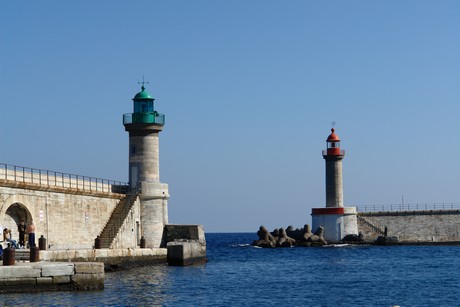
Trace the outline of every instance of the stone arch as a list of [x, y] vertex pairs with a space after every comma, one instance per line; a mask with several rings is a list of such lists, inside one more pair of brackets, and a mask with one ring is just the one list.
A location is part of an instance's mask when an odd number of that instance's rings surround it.
[[32, 220], [32, 216], [26, 206], [20, 203], [16, 202], [9, 206], [6, 210], [3, 219], [2, 223], [3, 221], [2, 227], [5, 228], [9, 228], [13, 230], [13, 232], [17, 232], [18, 226], [21, 220], [23, 220], [27, 224]]
[[30, 222], [33, 218], [30, 209], [26, 204], [30, 204], [31, 202], [30, 198], [26, 195], [20, 194], [10, 194], [0, 205], [0, 225], [2, 229], [7, 228], [11, 228], [13, 232], [13, 237], [17, 236], [18, 227], [17, 226], [19, 223], [21, 218], [25, 218], [24, 219], [26, 223]]

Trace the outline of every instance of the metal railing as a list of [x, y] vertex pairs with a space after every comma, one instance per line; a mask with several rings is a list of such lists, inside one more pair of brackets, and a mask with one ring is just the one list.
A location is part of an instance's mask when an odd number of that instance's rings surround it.
[[460, 210], [460, 203], [450, 202], [452, 203], [426, 203], [404, 204], [385, 204], [373, 205], [357, 206], [357, 211], [362, 212], [376, 212], [399, 211], [418, 211], [441, 210]]
[[95, 192], [120, 193], [124, 194], [128, 189], [128, 185], [126, 182], [122, 182], [111, 180], [86, 176], [65, 173], [19, 166], [0, 163], [0, 179], [17, 182], [37, 184], [41, 186], [67, 188]]
[[146, 113], [127, 113], [123, 114], [123, 124], [133, 124], [137, 123], [144, 124], [149, 124], [164, 125], [165, 123], [165, 116], [166, 115], [155, 112], [150, 112]]

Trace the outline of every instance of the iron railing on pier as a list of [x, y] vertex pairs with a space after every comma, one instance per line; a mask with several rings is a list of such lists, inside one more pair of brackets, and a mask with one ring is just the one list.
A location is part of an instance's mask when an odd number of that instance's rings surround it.
[[92, 177], [60, 172], [38, 169], [33, 168], [0, 163], [0, 180], [14, 181], [17, 182], [37, 184], [41, 186], [66, 188], [94, 192], [119, 193], [125, 194], [128, 189], [128, 183], [124, 182]]
[[424, 203], [402, 204], [385, 204], [371, 205], [357, 206], [357, 212], [376, 212], [399, 211], [414, 211], [445, 210], [460, 210], [460, 203], [449, 202], [451, 203], [445, 202], [447, 203]]

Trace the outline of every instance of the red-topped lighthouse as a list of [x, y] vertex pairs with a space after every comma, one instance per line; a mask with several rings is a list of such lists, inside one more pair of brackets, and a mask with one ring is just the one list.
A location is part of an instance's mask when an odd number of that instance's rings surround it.
[[335, 129], [332, 127], [331, 132], [326, 141], [327, 143], [327, 149], [323, 152], [323, 156], [326, 162], [326, 208], [337, 207], [343, 207], [343, 194], [342, 171], [342, 159], [344, 158], [345, 152], [340, 149], [340, 140], [339, 136], [335, 133]]
[[326, 208], [312, 208], [312, 223], [313, 229], [317, 229], [321, 225], [324, 229], [324, 237], [327, 241], [334, 242], [339, 242], [344, 237], [349, 234], [358, 234], [356, 211], [356, 207], [344, 207], [343, 200], [342, 161], [345, 155], [345, 151], [340, 148], [340, 138], [335, 132], [335, 128], [331, 128], [331, 133], [326, 140], [327, 144], [327, 149], [322, 152], [324, 158], [326, 163]]

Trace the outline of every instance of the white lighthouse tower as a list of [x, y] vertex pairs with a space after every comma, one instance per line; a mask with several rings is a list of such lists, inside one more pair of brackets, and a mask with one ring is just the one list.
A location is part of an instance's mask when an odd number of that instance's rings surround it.
[[344, 237], [349, 234], [358, 234], [356, 211], [356, 207], [344, 207], [343, 200], [342, 161], [345, 155], [345, 151], [340, 148], [340, 139], [332, 127], [331, 132], [326, 141], [327, 143], [327, 149], [323, 151], [323, 157], [326, 163], [326, 208], [312, 208], [312, 225], [314, 230], [320, 226], [324, 227], [324, 237], [327, 241], [334, 242], [338, 242]]
[[168, 217], [167, 202], [169, 197], [168, 190], [168, 185], [160, 182], [159, 167], [159, 134], [163, 129], [165, 121], [165, 115], [157, 112], [154, 107], [154, 100], [142, 84], [141, 92], [137, 93], [133, 99], [134, 108], [133, 113], [123, 114], [123, 121], [125, 130], [129, 132], [129, 182], [131, 191], [139, 193], [140, 209], [141, 234], [145, 240], [146, 247], [151, 248], [158, 248], [162, 243], [164, 227], [168, 222]]

